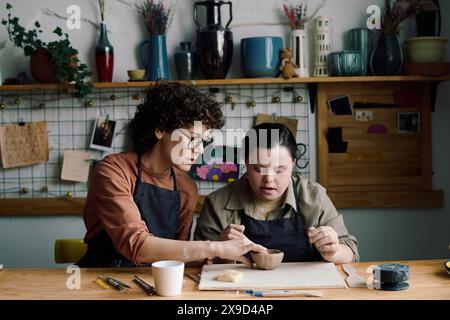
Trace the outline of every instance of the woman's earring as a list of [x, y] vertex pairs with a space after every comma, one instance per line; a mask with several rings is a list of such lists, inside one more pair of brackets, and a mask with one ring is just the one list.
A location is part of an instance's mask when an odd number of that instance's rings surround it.
[[163, 132], [158, 129], [156, 129], [155, 132], [155, 137], [159, 140], [161, 140], [163, 137]]

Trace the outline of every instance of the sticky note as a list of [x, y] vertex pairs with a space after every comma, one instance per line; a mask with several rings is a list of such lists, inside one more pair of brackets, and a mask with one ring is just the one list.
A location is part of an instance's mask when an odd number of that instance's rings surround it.
[[91, 156], [89, 152], [80, 151], [74, 150], [66, 150], [64, 153], [64, 157], [61, 174], [61, 179], [63, 180], [81, 182], [87, 182], [89, 174], [90, 166], [90, 160]]

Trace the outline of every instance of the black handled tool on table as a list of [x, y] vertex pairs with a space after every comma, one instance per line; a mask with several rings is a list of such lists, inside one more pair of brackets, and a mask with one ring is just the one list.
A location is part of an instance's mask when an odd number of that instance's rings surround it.
[[102, 280], [114, 288], [120, 291], [127, 292], [130, 288], [131, 290], [131, 286], [121, 281], [110, 276], [99, 276], [98, 278]]
[[132, 280], [136, 283], [150, 296], [155, 295], [156, 293], [156, 291], [154, 287], [141, 278], [139, 276], [135, 275], [135, 278]]

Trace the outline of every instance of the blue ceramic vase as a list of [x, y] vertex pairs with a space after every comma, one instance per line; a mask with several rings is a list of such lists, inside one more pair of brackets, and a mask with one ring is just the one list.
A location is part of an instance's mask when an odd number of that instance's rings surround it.
[[181, 50], [175, 53], [174, 57], [175, 61], [175, 65], [179, 80], [189, 80], [194, 79], [197, 67], [197, 60], [196, 53], [191, 51], [191, 42], [181, 42], [180, 44]]
[[[165, 35], [154, 35], [149, 37], [149, 39], [142, 42], [139, 46], [141, 60], [146, 70], [146, 76], [148, 81], [169, 80], [169, 74], [167, 54], [166, 37]], [[148, 49], [145, 47], [148, 46]]]
[[245, 38], [241, 40], [241, 63], [244, 76], [251, 78], [256, 77], [273, 77], [277, 76], [280, 62], [280, 51], [283, 46], [283, 41], [281, 37], [261, 36], [263, 37], [255, 37]]
[[360, 51], [363, 65], [363, 69], [361, 75], [370, 75], [370, 61], [371, 55], [376, 45], [376, 37], [372, 30], [364, 28], [356, 28], [348, 31], [348, 46], [350, 50]]
[[377, 76], [392, 75], [397, 75], [401, 73], [402, 69], [403, 57], [402, 50], [396, 35], [381, 35], [378, 39], [377, 45], [371, 56], [371, 70], [373, 74]]

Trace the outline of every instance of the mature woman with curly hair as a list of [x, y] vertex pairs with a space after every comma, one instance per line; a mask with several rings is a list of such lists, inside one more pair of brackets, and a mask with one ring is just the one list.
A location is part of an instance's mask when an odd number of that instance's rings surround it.
[[265, 251], [265, 248], [255, 244], [246, 238], [226, 241], [188, 241], [192, 224], [194, 210], [197, 203], [198, 193], [196, 185], [186, 173], [199, 155], [204, 151], [204, 146], [209, 142], [208, 135], [209, 129], [220, 129], [224, 124], [223, 116], [219, 104], [211, 97], [200, 93], [191, 86], [179, 83], [166, 83], [157, 84], [148, 90], [144, 103], [139, 106], [130, 124], [131, 135], [133, 150], [107, 156], [95, 166], [87, 198], [84, 219], [87, 230], [85, 241], [88, 245], [88, 251], [78, 264], [82, 267], [129, 267], [148, 264], [160, 260], [198, 261], [213, 257], [248, 262], [244, 256], [249, 251]]

